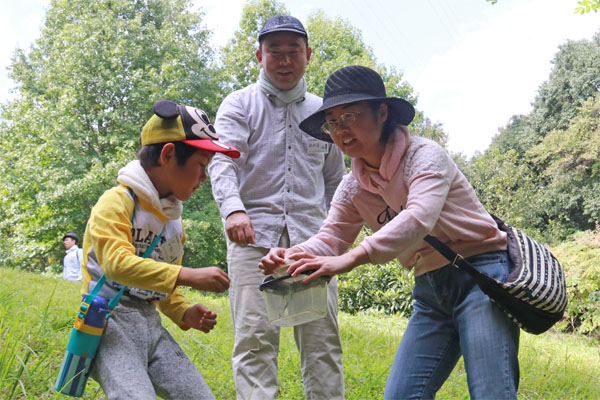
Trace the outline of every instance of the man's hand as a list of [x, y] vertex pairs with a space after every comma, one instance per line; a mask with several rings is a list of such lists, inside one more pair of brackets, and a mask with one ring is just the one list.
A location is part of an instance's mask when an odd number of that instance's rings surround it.
[[255, 244], [255, 234], [253, 226], [250, 219], [244, 211], [236, 211], [227, 216], [225, 224], [225, 230], [229, 239], [230, 240], [240, 245]]
[[182, 286], [188, 286], [198, 290], [214, 292], [220, 293], [229, 288], [230, 279], [226, 273], [217, 267], [194, 268], [182, 267], [177, 280], [176, 284]]
[[204, 306], [200, 304], [195, 304], [188, 308], [185, 312], [183, 316], [182, 321], [190, 327], [201, 331], [207, 333], [215, 327], [216, 323], [217, 314]]
[[271, 275], [275, 269], [282, 265], [287, 263], [285, 258], [286, 254], [286, 249], [277, 247], [279, 248], [272, 248], [267, 255], [262, 258], [258, 266], [262, 270], [264, 275]]

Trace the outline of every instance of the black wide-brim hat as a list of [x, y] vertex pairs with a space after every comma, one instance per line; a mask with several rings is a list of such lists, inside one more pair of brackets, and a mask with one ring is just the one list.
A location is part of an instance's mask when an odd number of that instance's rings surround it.
[[387, 97], [383, 80], [377, 72], [367, 67], [354, 65], [342, 68], [334, 72], [328, 79], [325, 86], [322, 106], [314, 113], [300, 123], [299, 127], [308, 134], [320, 140], [333, 143], [331, 137], [320, 130], [325, 121], [325, 111], [336, 106], [362, 101], [380, 101], [388, 104], [388, 118], [400, 125], [409, 125], [415, 114], [414, 107], [406, 100], [394, 97]]

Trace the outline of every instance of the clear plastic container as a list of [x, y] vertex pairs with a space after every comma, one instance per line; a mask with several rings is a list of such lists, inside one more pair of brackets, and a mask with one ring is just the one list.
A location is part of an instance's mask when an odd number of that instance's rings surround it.
[[[274, 325], [284, 327], [294, 326], [310, 322], [323, 317], [327, 315], [327, 287], [329, 278], [325, 277], [320, 277], [306, 284], [301, 281], [307, 276], [302, 274], [294, 278], [287, 274], [279, 277], [272, 276], [266, 277], [260, 287], [265, 299], [269, 322]], [[309, 274], [314, 271], [306, 271], [305, 274]]]

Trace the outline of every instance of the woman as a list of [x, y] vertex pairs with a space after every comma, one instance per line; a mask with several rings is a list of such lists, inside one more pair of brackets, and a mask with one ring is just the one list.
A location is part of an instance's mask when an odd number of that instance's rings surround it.
[[[449, 265], [446, 259], [422, 240], [425, 235], [431, 234], [465, 257], [485, 274], [504, 281], [508, 273], [506, 238], [477, 198], [473, 189], [447, 153], [438, 144], [425, 138], [410, 136], [407, 126], [414, 117], [414, 108], [403, 99], [387, 97], [381, 77], [373, 70], [360, 66], [349, 66], [335, 72], [327, 80], [322, 107], [300, 124], [300, 128], [312, 136], [335, 144], [352, 159], [352, 172], [345, 176], [337, 189], [326, 220], [316, 236], [290, 249], [274, 248], [261, 261], [259, 266], [266, 275], [289, 260], [295, 260], [287, 271], [295, 276], [306, 270], [315, 270], [304, 282], [322, 275], [331, 276], [347, 272], [364, 263], [380, 264], [398, 258], [404, 267], [414, 269], [415, 279], [413, 312], [396, 354], [385, 388], [385, 399], [433, 398], [463, 355], [471, 398], [515, 399], [519, 378], [518, 352], [519, 328], [496, 307], [467, 274]], [[365, 223], [375, 232], [348, 252]]]

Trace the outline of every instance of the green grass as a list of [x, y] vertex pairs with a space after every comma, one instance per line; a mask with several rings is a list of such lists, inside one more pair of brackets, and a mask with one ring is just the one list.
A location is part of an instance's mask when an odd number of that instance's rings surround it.
[[[57, 278], [0, 268], [0, 399], [38, 399], [65, 398], [57, 395], [53, 387], [72, 327], [75, 310], [79, 302], [79, 288], [77, 284]], [[519, 397], [523, 399], [600, 399], [600, 344], [592, 339], [573, 334], [562, 334], [551, 332], [538, 336], [522, 333], [520, 354], [521, 374]], [[341, 312], [339, 318], [344, 349], [344, 362], [347, 399], [382, 399], [387, 374], [407, 321], [399, 317], [374, 315], [349, 315]], [[232, 326], [227, 297], [203, 296], [191, 290], [187, 294], [192, 300], [205, 304], [219, 314], [217, 327], [209, 334], [193, 331], [183, 332], [168, 321], [163, 322], [203, 374], [217, 399], [235, 399], [230, 359], [233, 342]], [[284, 328], [282, 333], [279, 363], [280, 399], [302, 399], [303, 395], [298, 355], [293, 339], [292, 329]], [[461, 361], [439, 393], [437, 399], [467, 399], [468, 395], [465, 372]], [[104, 395], [96, 383], [90, 380], [85, 393], [85, 399], [103, 399]]]

